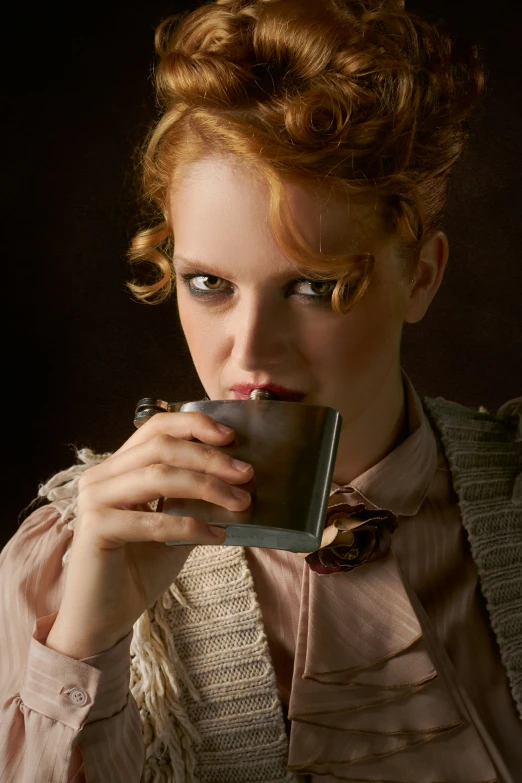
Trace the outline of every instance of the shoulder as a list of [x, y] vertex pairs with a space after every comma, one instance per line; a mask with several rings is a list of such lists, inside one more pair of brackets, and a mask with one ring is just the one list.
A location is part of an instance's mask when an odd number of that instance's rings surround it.
[[51, 477], [38, 491], [38, 500], [47, 502], [29, 514], [0, 553], [0, 594], [3, 598], [4, 607], [17, 607], [18, 621], [29, 624], [27, 630], [31, 631], [32, 623], [36, 617], [52, 614], [57, 609], [63, 588], [64, 570], [72, 541], [79, 477], [88, 467], [104, 460], [109, 454], [96, 454], [88, 449], [77, 450], [77, 463]]
[[453, 480], [461, 501], [475, 501], [480, 504], [487, 497], [496, 503], [504, 502], [518, 511], [522, 504], [522, 397], [513, 398], [502, 404], [496, 413], [491, 413], [482, 406], [477, 410], [440, 397], [435, 398], [421, 397], [422, 404], [431, 424], [438, 432], [453, 476]]
[[501, 405], [495, 413], [491, 412], [484, 406], [480, 406], [476, 409], [442, 397], [420, 396], [424, 407], [437, 412], [439, 416], [444, 415], [454, 418], [463, 420], [490, 421], [501, 423], [505, 426], [518, 429], [518, 435], [522, 437], [522, 396], [510, 399]]
[[[58, 502], [47, 504], [33, 511], [23, 522], [1, 552], [0, 557], [0, 591], [2, 610], [15, 615], [16, 623], [26, 626], [27, 633], [31, 633], [33, 623], [36, 618], [53, 613], [57, 608], [57, 603], [63, 587], [63, 558], [71, 543], [72, 533], [63, 514], [66, 504]], [[7, 622], [7, 617], [3, 617], [3, 623]]]
[[61, 553], [59, 568], [67, 561], [60, 562], [72, 539], [79, 479], [82, 473], [89, 467], [106, 459], [108, 454], [96, 454], [87, 448], [77, 451], [77, 463], [55, 474], [44, 484], [40, 486], [35, 500], [28, 508], [39, 502], [39, 506], [26, 517], [0, 554], [0, 567], [3, 579], [7, 571], [13, 570], [42, 568], [46, 559], [56, 560]]
[[58, 540], [69, 537], [67, 530], [67, 522], [63, 518], [63, 513], [66, 503], [58, 501], [54, 503], [47, 503], [33, 511], [20, 525], [15, 533], [7, 543], [0, 556], [0, 565], [5, 568], [5, 561], [16, 559], [21, 555], [26, 563], [30, 558], [31, 549], [35, 548], [35, 555], [43, 556], [42, 539], [50, 535], [56, 544]]
[[430, 421], [437, 429], [446, 448], [466, 448], [478, 451], [490, 450], [494, 457], [494, 444], [505, 444], [505, 450], [511, 452], [515, 460], [522, 455], [522, 397], [513, 398], [502, 404], [495, 414], [480, 406], [478, 410], [440, 397], [435, 398], [420, 396], [424, 410]]

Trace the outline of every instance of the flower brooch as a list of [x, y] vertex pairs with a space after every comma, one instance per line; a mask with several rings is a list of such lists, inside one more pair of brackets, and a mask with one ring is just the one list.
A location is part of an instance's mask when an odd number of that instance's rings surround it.
[[[320, 548], [309, 554], [302, 554], [312, 571], [321, 574], [327, 574], [348, 571], [386, 556], [391, 549], [391, 536], [397, 526], [397, 516], [387, 509], [368, 510], [363, 503], [353, 505], [347, 502], [340, 502], [329, 506]], [[331, 494], [346, 494], [353, 491], [353, 488], [340, 487]]]

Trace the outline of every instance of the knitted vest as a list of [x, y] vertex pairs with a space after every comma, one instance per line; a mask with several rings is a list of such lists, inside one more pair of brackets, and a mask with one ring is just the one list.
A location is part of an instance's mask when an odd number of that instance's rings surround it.
[[[275, 677], [253, 582], [242, 547], [194, 547], [178, 577], [168, 590], [135, 624], [131, 652], [131, 690], [139, 707], [146, 750], [145, 783], [271, 783], [297, 780], [286, 768], [288, 741]], [[432, 427], [438, 431], [448, 463], [489, 616], [516, 705], [522, 716], [522, 431], [516, 425], [522, 411], [522, 397], [511, 401], [494, 415], [439, 398], [420, 398]], [[88, 462], [103, 460], [89, 452]]]

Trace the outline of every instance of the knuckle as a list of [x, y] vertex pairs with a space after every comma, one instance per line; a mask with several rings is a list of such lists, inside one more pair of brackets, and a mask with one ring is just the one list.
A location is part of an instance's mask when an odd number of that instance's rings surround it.
[[197, 521], [192, 517], [188, 516], [184, 516], [179, 518], [180, 540], [189, 540], [197, 536]]
[[159, 412], [156, 413], [143, 423], [141, 428], [144, 429], [145, 428], [152, 433], [161, 431], [165, 424], [165, 415], [171, 415], [166, 412]]
[[[192, 517], [185, 516], [174, 518], [170, 516], [159, 514], [147, 514], [144, 518], [144, 526], [149, 530], [148, 540], [152, 540], [156, 542], [164, 542], [170, 540], [182, 540], [190, 538], [194, 536], [197, 523]], [[175, 521], [175, 532], [173, 532], [173, 521]]]
[[92, 509], [87, 509], [78, 514], [76, 524], [77, 532], [82, 531], [83, 533], [87, 533], [94, 536], [100, 528], [103, 521], [102, 519], [103, 515], [100, 510], [96, 511]]
[[210, 425], [214, 429], [216, 422], [209, 415], [200, 411], [194, 412], [194, 414], [197, 418], [197, 425], [201, 427], [206, 430], [207, 430]]
[[148, 480], [154, 483], [161, 482], [168, 476], [171, 470], [170, 466], [169, 466], [164, 463], [153, 463], [145, 468], [145, 473]]
[[78, 484], [78, 488], [80, 492], [96, 480], [96, 475], [95, 466], [88, 468], [80, 475]]
[[165, 518], [160, 514], [148, 513], [144, 515], [144, 524], [149, 530], [151, 539], [157, 542], [161, 542], [166, 540], [167, 527]]
[[95, 482], [92, 481], [89, 483], [78, 484], [77, 508], [80, 510], [85, 508], [92, 507], [96, 504], [95, 497]]
[[163, 432], [156, 434], [152, 439], [151, 443], [153, 444], [154, 451], [160, 454], [165, 454], [167, 450], [171, 444], [173, 439], [170, 436]]
[[198, 487], [201, 499], [207, 499], [212, 498], [217, 494], [221, 494], [223, 482], [210, 474], [200, 474], [198, 477], [199, 486]]
[[220, 461], [221, 454], [214, 448], [210, 446], [205, 446], [205, 445], [201, 447], [202, 456], [207, 464], [213, 464]]

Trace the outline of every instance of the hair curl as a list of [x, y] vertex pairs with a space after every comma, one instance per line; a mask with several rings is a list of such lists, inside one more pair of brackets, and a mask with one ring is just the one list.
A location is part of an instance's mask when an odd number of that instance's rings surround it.
[[308, 269], [313, 279], [338, 278], [331, 305], [336, 312], [346, 313], [356, 305], [369, 285], [375, 259], [371, 253], [330, 255], [310, 249], [292, 220], [284, 190], [284, 180], [318, 186], [348, 201], [371, 195], [379, 201], [379, 232], [397, 239], [403, 273], [410, 276], [416, 267], [421, 244], [440, 225], [451, 168], [462, 152], [469, 132], [466, 117], [484, 90], [484, 73], [476, 47], [453, 42], [442, 22], [430, 24], [415, 13], [405, 12], [402, 0], [219, 0], [163, 20], [156, 31], [155, 43], [159, 61], [155, 72], [156, 92], [163, 112], [149, 134], [142, 156], [142, 182], [145, 199], [156, 212], [151, 225], [134, 236], [129, 253], [130, 262], [152, 262], [156, 271], [153, 283], [127, 283], [136, 297], [144, 301], [162, 301], [176, 286], [171, 256], [175, 242], [168, 212], [168, 195], [181, 179], [183, 166], [215, 153], [237, 156], [268, 184], [270, 221], [275, 240], [286, 255]]

